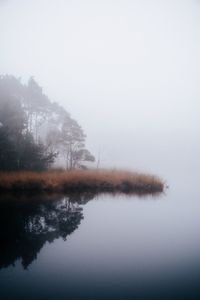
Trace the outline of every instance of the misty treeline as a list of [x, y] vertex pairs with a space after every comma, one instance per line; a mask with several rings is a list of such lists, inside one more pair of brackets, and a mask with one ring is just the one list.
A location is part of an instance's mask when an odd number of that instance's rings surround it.
[[0, 171], [19, 170], [45, 170], [49, 168], [62, 157], [66, 169], [84, 168], [83, 162], [89, 161], [93, 162], [95, 158], [85, 147], [85, 134], [80, 126], [61, 105], [55, 102], [50, 101], [48, 97], [43, 93], [42, 89], [35, 80], [31, 77], [27, 84], [22, 84], [19, 79], [9, 75], [0, 76]]

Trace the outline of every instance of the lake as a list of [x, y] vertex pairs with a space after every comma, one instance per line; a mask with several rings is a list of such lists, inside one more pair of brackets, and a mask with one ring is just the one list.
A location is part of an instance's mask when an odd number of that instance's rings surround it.
[[[1, 195], [0, 212], [0, 299], [124, 299], [200, 299], [200, 241], [199, 230], [200, 226], [199, 175], [199, 167], [197, 161], [197, 148], [192, 147], [189, 155], [187, 144], [185, 150], [180, 154], [180, 146], [172, 157], [172, 149], [168, 151], [168, 160], [160, 159], [160, 163], [155, 164], [155, 171], [166, 179], [169, 188], [162, 194], [155, 197], [150, 195], [145, 197], [118, 195], [95, 195], [91, 193], [67, 195]], [[155, 157], [147, 160], [152, 163], [156, 158], [156, 152]], [[194, 155], [192, 148], [196, 151]]]
[[170, 187], [164, 194], [155, 197], [150, 195], [145, 197], [114, 195], [95, 195], [89, 194], [75, 195], [19, 196], [1, 195], [0, 216], [1, 229], [0, 234], [1, 243], [0, 258], [0, 271], [1, 299], [64, 299], [178, 299], [197, 299], [200, 294], [200, 240], [198, 232], [200, 223], [199, 212], [200, 205], [199, 200], [190, 182], [184, 187], [180, 185]]

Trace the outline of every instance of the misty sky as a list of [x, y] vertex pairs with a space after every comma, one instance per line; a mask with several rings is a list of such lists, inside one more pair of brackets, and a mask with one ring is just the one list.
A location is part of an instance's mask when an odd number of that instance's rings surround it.
[[155, 152], [153, 147], [157, 139], [161, 140], [173, 136], [181, 137], [188, 136], [199, 137], [200, 83], [200, 0], [103, 0], [99, 1], [65, 0], [0, 0], [0, 74], [12, 74], [26, 81], [30, 76], [34, 76], [51, 100], [55, 100], [62, 104], [83, 127], [88, 137], [88, 143], [95, 154], [100, 150], [103, 161], [113, 159], [113, 165], [117, 166], [122, 147], [124, 155], [128, 155], [124, 149], [135, 152], [136, 158], [133, 162], [136, 166], [148, 169], [149, 165], [145, 163], [145, 158], [138, 162], [140, 154], [148, 158], [144, 151], [149, 145], [151, 153]]

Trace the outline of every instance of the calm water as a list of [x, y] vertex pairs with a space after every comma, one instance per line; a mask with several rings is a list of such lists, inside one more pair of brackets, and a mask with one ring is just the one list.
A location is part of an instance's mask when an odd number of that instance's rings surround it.
[[95, 196], [91, 194], [63, 196], [19, 196], [1, 195], [0, 210], [0, 299], [129, 299], [200, 299], [200, 238], [199, 234], [200, 222], [200, 207], [198, 181], [196, 174], [188, 175], [179, 174], [176, 178], [169, 177], [170, 188], [164, 194], [157, 197], [118, 196], [102, 195]]

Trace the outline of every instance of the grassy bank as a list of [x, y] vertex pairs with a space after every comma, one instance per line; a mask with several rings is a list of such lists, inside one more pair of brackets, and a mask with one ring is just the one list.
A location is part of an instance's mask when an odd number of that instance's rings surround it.
[[164, 184], [160, 179], [155, 176], [124, 171], [114, 170], [75, 170], [70, 172], [60, 171], [52, 171], [39, 173], [33, 172], [0, 173], [0, 191], [22, 191], [41, 192], [45, 191], [50, 192], [79, 192], [92, 191], [90, 192], [133, 193], [143, 194], [151, 193], [162, 192], [164, 188]]

